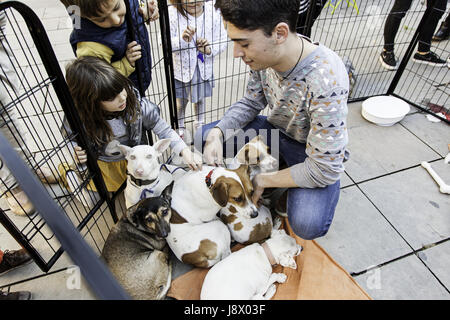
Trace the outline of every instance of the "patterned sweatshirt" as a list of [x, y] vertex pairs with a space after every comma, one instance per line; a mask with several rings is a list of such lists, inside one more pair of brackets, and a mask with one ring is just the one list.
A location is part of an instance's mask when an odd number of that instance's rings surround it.
[[[250, 76], [244, 97], [229, 108], [217, 126], [223, 131], [225, 141], [233, 136], [232, 129], [240, 129], [247, 125], [268, 105], [269, 109], [268, 122], [296, 141], [306, 144], [306, 160], [291, 167], [290, 171], [294, 181], [299, 187], [306, 188], [324, 187], [332, 184], [340, 179], [340, 175], [344, 170], [343, 162], [349, 157], [346, 148], [348, 141], [347, 125], [346, 120], [348, 111], [347, 106], [349, 83], [347, 71], [342, 61], [335, 52], [319, 44], [317, 48], [300, 62], [289, 75], [290, 70], [280, 73], [271, 68], [259, 71], [250, 71]], [[288, 79], [282, 79], [289, 74]]]

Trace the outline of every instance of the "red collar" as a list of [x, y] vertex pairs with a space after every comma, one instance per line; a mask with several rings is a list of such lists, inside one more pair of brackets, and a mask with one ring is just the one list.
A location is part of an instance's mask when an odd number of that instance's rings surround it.
[[211, 184], [211, 177], [214, 170], [215, 169], [212, 169], [205, 178], [205, 182], [208, 188], [210, 188]]

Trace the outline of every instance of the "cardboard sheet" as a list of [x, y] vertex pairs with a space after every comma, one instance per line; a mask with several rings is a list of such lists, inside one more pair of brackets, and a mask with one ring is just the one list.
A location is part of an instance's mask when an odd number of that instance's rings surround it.
[[[326, 251], [313, 240], [304, 240], [296, 236], [285, 219], [283, 225], [288, 234], [294, 237], [299, 244], [303, 247], [301, 254], [296, 257], [297, 266], [297, 270], [283, 267], [279, 265], [273, 268], [274, 272], [282, 272], [286, 274], [288, 278], [284, 284], [278, 284], [276, 293], [272, 300], [371, 300], [371, 298], [348, 273], [335, 261], [328, 255]], [[196, 268], [174, 280], [167, 295], [178, 300], [199, 300], [203, 281], [209, 269]], [[236, 245], [232, 251], [236, 251], [243, 247], [242, 245]]]

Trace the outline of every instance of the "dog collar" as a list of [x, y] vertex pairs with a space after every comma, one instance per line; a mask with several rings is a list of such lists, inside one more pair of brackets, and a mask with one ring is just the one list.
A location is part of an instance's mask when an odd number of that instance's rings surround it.
[[211, 177], [214, 170], [215, 169], [212, 169], [205, 178], [205, 182], [208, 188], [210, 188], [211, 184]]
[[138, 186], [142, 186], [149, 185], [153, 183], [157, 180], [158, 177], [154, 179], [150, 180], [146, 180], [140, 179], [135, 178], [135, 177], [127, 172], [127, 175], [130, 176], [131, 181]]
[[270, 264], [272, 265], [276, 265], [277, 264], [275, 260], [271, 251], [266, 242], [265, 242], [261, 244], [261, 245], [268, 259]]

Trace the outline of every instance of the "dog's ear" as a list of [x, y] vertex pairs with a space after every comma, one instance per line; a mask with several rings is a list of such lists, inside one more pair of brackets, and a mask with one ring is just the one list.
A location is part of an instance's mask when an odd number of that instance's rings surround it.
[[161, 196], [168, 200], [170, 204], [171, 200], [172, 193], [174, 182], [173, 180], [172, 183], [169, 185], [162, 191]]
[[236, 158], [240, 164], [248, 164], [249, 162], [249, 147], [250, 146], [246, 145], [240, 149], [236, 156]]
[[122, 153], [125, 157], [126, 158], [127, 158], [129, 154], [132, 149], [132, 148], [125, 145], [119, 144], [118, 143], [117, 147]]
[[171, 141], [171, 139], [162, 139], [158, 141], [152, 146], [159, 155], [163, 153], [170, 145]]
[[219, 181], [212, 185], [210, 192], [211, 192], [214, 199], [221, 207], [225, 207], [228, 202], [228, 185], [224, 182]]
[[126, 214], [127, 219], [131, 224], [137, 228], [138, 226], [138, 218], [140, 211], [141, 213], [142, 208], [140, 205], [141, 202], [138, 202], [138, 203], [134, 205], [127, 209]]
[[294, 269], [297, 269], [297, 265], [293, 257], [292, 257], [287, 254], [282, 254], [279, 260], [279, 262], [282, 266], [287, 267]]

